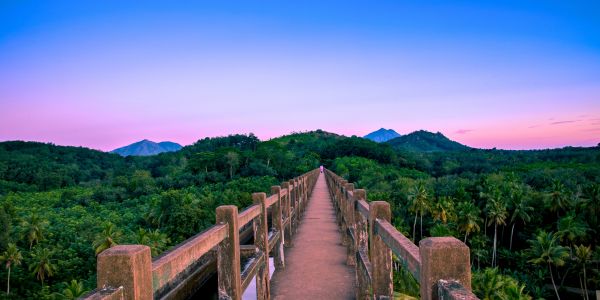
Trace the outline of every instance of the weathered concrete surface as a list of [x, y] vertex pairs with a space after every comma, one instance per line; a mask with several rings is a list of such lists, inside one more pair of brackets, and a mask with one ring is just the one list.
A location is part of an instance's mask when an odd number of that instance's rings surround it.
[[271, 280], [271, 298], [284, 300], [291, 299], [354, 299], [354, 268], [346, 265], [346, 249], [342, 244], [341, 235], [336, 224], [336, 217], [325, 180], [324, 174], [320, 174], [304, 215], [294, 239], [294, 246], [286, 250], [286, 268], [282, 271], [276, 271]]
[[469, 249], [464, 243], [453, 237], [430, 237], [420, 241], [419, 246], [421, 261], [420, 291], [421, 299], [426, 300], [439, 298], [437, 284], [440, 279], [456, 281], [469, 291], [471, 290], [471, 278], [470, 255]]
[[152, 279], [152, 265], [151, 252], [149, 247], [141, 245], [119, 245], [108, 249], [100, 253], [97, 258], [97, 288], [101, 289], [105, 287], [123, 287], [123, 295], [125, 300], [141, 300], [153, 298]]

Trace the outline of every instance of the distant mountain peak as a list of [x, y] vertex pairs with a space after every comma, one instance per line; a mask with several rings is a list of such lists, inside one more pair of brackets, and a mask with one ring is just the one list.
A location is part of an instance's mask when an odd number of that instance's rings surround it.
[[392, 129], [386, 129], [382, 127], [376, 131], [370, 133], [364, 136], [364, 138], [380, 143], [402, 136]]
[[386, 142], [394, 148], [404, 150], [420, 152], [457, 151], [470, 149], [470, 147], [461, 144], [448, 138], [439, 131], [435, 133], [424, 130], [418, 130], [406, 135], [392, 139]]
[[109, 152], [118, 154], [122, 156], [147, 156], [154, 155], [165, 152], [171, 152], [180, 150], [183, 147], [177, 143], [166, 141], [158, 143], [151, 141], [147, 139], [142, 140], [123, 147], [121, 147]]

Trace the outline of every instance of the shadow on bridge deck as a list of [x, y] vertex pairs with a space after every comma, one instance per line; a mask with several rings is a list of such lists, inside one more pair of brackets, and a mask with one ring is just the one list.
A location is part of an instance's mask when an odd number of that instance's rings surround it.
[[271, 280], [271, 299], [355, 299], [354, 284], [355, 276], [354, 268], [346, 265], [347, 250], [342, 244], [341, 234], [337, 225], [335, 211], [328, 190], [324, 174], [320, 174], [297, 232], [293, 239], [293, 246], [287, 249], [285, 256], [285, 270], [275, 272]]

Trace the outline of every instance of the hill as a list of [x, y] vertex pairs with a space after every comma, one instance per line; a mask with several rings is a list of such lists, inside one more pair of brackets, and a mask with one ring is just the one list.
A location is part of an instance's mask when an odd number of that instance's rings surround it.
[[471, 148], [451, 140], [439, 132], [434, 133], [423, 130], [419, 130], [403, 136], [395, 138], [386, 142], [395, 149], [400, 150], [404, 150], [418, 152], [429, 152], [452, 151], [457, 151], [470, 149]]
[[375, 142], [381, 143], [402, 136], [392, 129], [389, 129], [381, 128], [378, 130], [370, 133], [364, 136], [363, 138], [371, 140]]
[[115, 153], [124, 156], [147, 156], [154, 155], [165, 152], [171, 152], [181, 150], [182, 146], [176, 143], [166, 141], [166, 142], [155, 143], [155, 142], [146, 139], [111, 151], [111, 153]]

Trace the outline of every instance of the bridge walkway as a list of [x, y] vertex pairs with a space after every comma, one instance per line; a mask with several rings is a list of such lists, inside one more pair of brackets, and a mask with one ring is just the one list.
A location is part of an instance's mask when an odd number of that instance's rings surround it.
[[293, 239], [293, 246], [287, 249], [285, 255], [285, 262], [286, 266], [284, 270], [275, 272], [271, 280], [271, 297], [276, 300], [299, 299], [355, 299], [355, 294], [354, 290], [355, 274], [354, 268], [346, 265], [347, 250], [342, 244], [342, 237], [337, 226], [335, 212], [325, 179], [325, 175], [321, 173], [318, 179], [305, 211], [303, 218]]

